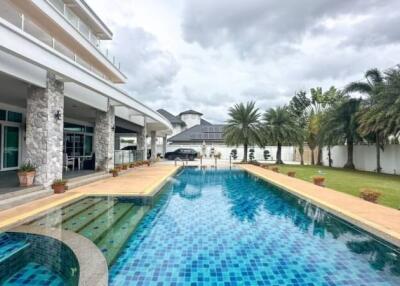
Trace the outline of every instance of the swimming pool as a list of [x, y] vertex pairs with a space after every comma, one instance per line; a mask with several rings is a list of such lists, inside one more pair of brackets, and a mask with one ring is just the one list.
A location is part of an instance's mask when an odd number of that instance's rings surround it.
[[400, 250], [368, 234], [320, 209], [241, 170], [203, 170], [186, 168], [165, 186], [158, 202], [144, 217], [111, 267], [109, 281], [111, 285], [372, 285], [400, 285]]

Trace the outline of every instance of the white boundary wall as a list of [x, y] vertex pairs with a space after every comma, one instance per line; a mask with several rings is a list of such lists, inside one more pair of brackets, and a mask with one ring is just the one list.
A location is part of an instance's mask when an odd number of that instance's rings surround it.
[[[221, 159], [229, 160], [229, 156], [232, 149], [237, 149], [237, 160], [243, 160], [243, 146], [235, 147], [229, 147], [225, 145], [213, 145], [216, 155], [219, 151], [221, 154]], [[255, 160], [264, 161], [264, 150], [270, 150], [270, 161], [275, 161], [276, 157], [276, 153], [277, 147], [275, 146], [266, 146], [265, 148], [253, 147], [248, 147], [248, 150], [253, 149], [255, 150]], [[295, 148], [290, 146], [283, 146], [282, 149], [282, 160], [285, 162], [293, 162], [295, 157]], [[195, 150], [201, 154], [202, 149], [202, 145], [194, 144], [196, 145], [167, 145], [167, 152], [173, 151], [179, 148], [190, 148]], [[206, 153], [207, 157], [209, 157], [211, 145], [206, 145]], [[157, 145], [157, 152], [161, 154], [161, 146]]]
[[[356, 169], [366, 171], [376, 171], [376, 149], [375, 145], [354, 145], [354, 162]], [[384, 151], [381, 150], [381, 165], [383, 173], [394, 174], [400, 174], [400, 145], [384, 145]], [[343, 167], [347, 160], [347, 146], [336, 146], [331, 148], [331, 155], [333, 162], [333, 167]], [[327, 148], [323, 148], [323, 164], [327, 166], [329, 165], [328, 158], [328, 152]]]

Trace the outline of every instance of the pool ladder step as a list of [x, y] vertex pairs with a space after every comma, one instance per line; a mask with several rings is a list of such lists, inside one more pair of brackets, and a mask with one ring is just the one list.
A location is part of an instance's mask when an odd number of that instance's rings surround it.
[[94, 242], [95, 242], [105, 234], [113, 224], [120, 220], [132, 207], [132, 204], [122, 203], [118, 203], [112, 208], [100, 215], [94, 220], [89, 224], [80, 230], [79, 233]]
[[103, 253], [106, 259], [109, 266], [113, 264], [118, 255], [134, 231], [141, 220], [147, 212], [150, 206], [135, 206], [128, 211], [119, 221], [114, 224], [100, 240], [95, 243]]
[[29, 249], [30, 243], [23, 240], [19, 240], [17, 239], [11, 238], [9, 234], [5, 233], [0, 234], [0, 285], [10, 277], [21, 268], [23, 267], [25, 263], [23, 258], [20, 257], [25, 255], [26, 251]]

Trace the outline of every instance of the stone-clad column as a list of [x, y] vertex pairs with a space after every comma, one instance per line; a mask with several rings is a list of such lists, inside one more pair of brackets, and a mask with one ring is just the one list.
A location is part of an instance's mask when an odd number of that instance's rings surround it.
[[94, 138], [94, 144], [96, 163], [96, 169], [107, 170], [111, 170], [114, 166], [114, 149], [115, 117], [115, 111], [113, 107], [108, 100], [107, 110], [106, 112], [102, 111], [96, 111], [95, 133]]
[[150, 132], [151, 136], [151, 160], [155, 160], [157, 156], [156, 143], [156, 131], [152, 131]]
[[51, 186], [52, 182], [56, 179], [62, 179], [63, 161], [63, 138], [64, 96], [63, 92], [64, 86], [63, 82], [57, 80], [54, 74], [49, 73], [47, 76], [47, 88], [30, 87], [28, 91], [26, 118], [26, 162], [30, 162], [36, 166], [36, 172], [35, 183], [42, 185], [47, 188]]

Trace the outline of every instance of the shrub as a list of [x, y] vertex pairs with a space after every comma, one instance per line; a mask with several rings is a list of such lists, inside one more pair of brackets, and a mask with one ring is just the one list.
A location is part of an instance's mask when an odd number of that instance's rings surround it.
[[64, 179], [55, 179], [53, 182], [52, 186], [56, 186], [61, 185], [65, 186], [66, 185], [68, 181]]
[[32, 164], [29, 161], [28, 163], [24, 163], [24, 164], [20, 166], [19, 171], [20, 172], [31, 172], [36, 171], [36, 167]]

